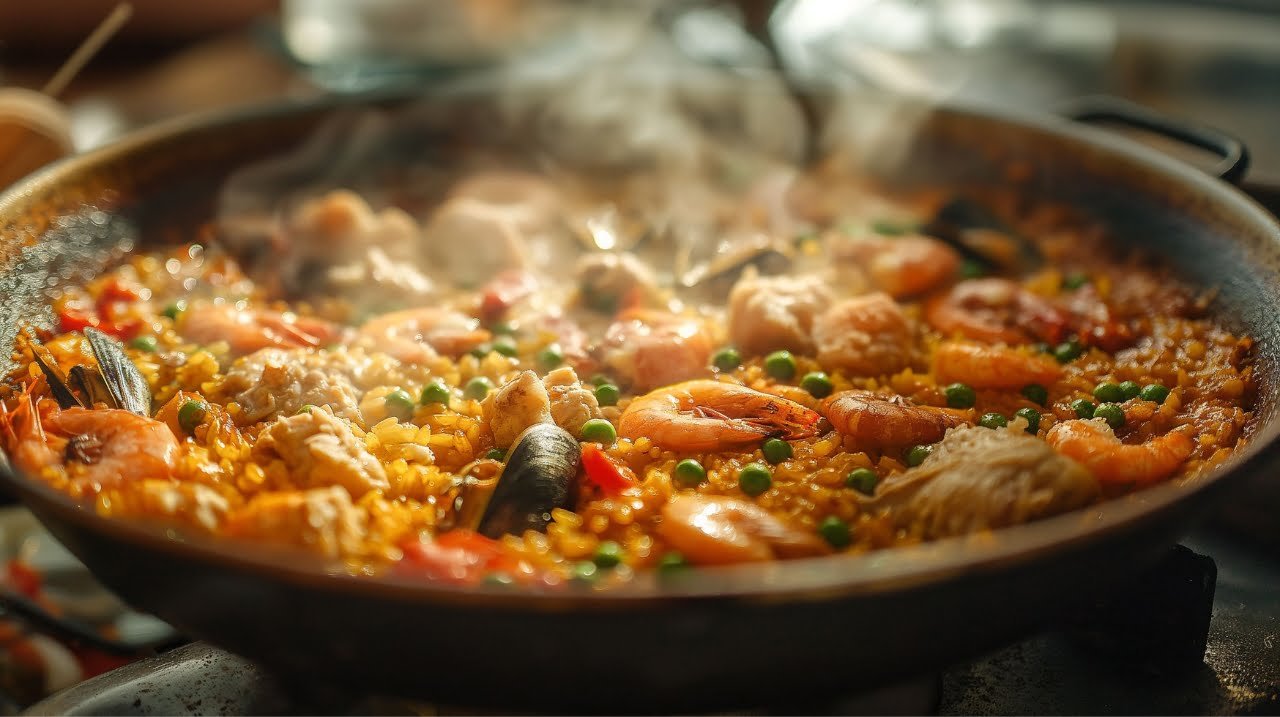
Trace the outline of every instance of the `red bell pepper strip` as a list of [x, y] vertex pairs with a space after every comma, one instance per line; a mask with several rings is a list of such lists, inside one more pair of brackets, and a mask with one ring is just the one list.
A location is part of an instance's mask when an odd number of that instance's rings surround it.
[[589, 481], [600, 488], [608, 495], [616, 495], [629, 488], [637, 485], [638, 481], [633, 472], [628, 468], [617, 463], [606, 454], [595, 443], [584, 443], [582, 447], [582, 465], [586, 476]]

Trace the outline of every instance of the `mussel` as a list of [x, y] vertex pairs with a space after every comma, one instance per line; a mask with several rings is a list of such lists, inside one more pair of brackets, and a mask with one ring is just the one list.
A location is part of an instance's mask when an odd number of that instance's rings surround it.
[[[508, 453], [503, 468], [477, 526], [477, 532], [491, 538], [498, 538], [505, 534], [522, 535], [526, 530], [544, 531], [551, 520], [551, 511], [555, 508], [569, 508], [572, 502], [581, 459], [581, 449], [577, 440], [566, 431], [551, 423], [539, 423], [528, 428], [520, 435]], [[473, 494], [469, 499], [479, 498]]]
[[62, 408], [80, 407], [90, 408], [101, 402], [112, 408], [123, 409], [144, 417], [150, 417], [151, 395], [147, 382], [125, 352], [122, 344], [99, 330], [85, 327], [84, 333], [97, 363], [96, 367], [74, 366], [69, 375], [64, 373], [46, 347], [32, 343], [31, 348], [35, 361], [45, 375], [52, 394]]
[[736, 241], [709, 260], [682, 272], [679, 277], [680, 287], [686, 289], [699, 289], [721, 297], [725, 296], [747, 268], [752, 267], [761, 274], [767, 275], [784, 273], [791, 269], [794, 262], [794, 249], [790, 243], [774, 239], [762, 234], [756, 234]]
[[1043, 265], [1045, 258], [1035, 243], [1006, 224], [985, 207], [968, 198], [955, 198], [943, 205], [935, 214], [923, 229], [923, 233], [941, 240], [952, 246], [966, 258], [977, 261], [986, 269], [993, 269], [1013, 273], [1023, 273], [1034, 270]]

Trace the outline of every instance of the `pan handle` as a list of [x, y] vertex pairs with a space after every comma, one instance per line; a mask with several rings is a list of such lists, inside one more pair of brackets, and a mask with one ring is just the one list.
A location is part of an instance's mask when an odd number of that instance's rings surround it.
[[1233, 184], [1239, 184], [1249, 165], [1249, 152], [1244, 142], [1229, 133], [1213, 128], [1168, 117], [1142, 106], [1119, 98], [1106, 96], [1091, 96], [1078, 99], [1061, 108], [1059, 113], [1077, 122], [1116, 124], [1146, 131], [1215, 153], [1222, 158], [1212, 171], [1218, 178]]

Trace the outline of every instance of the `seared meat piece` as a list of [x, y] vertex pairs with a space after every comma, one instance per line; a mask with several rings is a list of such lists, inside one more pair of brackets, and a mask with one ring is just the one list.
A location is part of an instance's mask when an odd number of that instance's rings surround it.
[[361, 420], [356, 389], [344, 371], [324, 364], [323, 356], [306, 349], [292, 350], [270, 348], [257, 351], [236, 361], [228, 371], [215, 401], [235, 401], [242, 408], [236, 419], [242, 426], [280, 416], [291, 416], [305, 405], [327, 406], [338, 416], [356, 422]]
[[389, 483], [381, 463], [368, 451], [363, 441], [354, 435], [349, 425], [323, 408], [316, 407], [307, 412], [279, 419], [264, 429], [254, 449], [266, 461], [275, 456], [283, 460], [293, 481], [306, 488], [333, 486], [341, 486], [353, 497], [357, 499], [370, 491], [388, 489]]
[[551, 404], [546, 388], [533, 371], [526, 370], [490, 394], [482, 404], [484, 419], [489, 425], [497, 447], [504, 449], [512, 445], [524, 430], [537, 423], [552, 422]]
[[811, 334], [815, 318], [831, 305], [832, 295], [825, 283], [815, 278], [792, 276], [760, 277], [748, 273], [739, 280], [730, 291], [728, 313], [730, 339], [734, 345], [747, 354], [763, 354], [774, 350], [785, 349], [801, 353], [810, 353], [814, 346]]
[[552, 418], [558, 426], [576, 437], [581, 438], [581, 427], [590, 419], [603, 417], [594, 393], [581, 385], [578, 377], [572, 367], [561, 367], [548, 373], [543, 381], [550, 399], [550, 410]]
[[813, 323], [812, 335], [817, 347], [817, 359], [825, 365], [844, 369], [855, 375], [874, 376], [893, 373], [907, 365], [912, 339], [912, 330], [907, 317], [897, 303], [886, 294], [876, 293], [843, 300], [826, 310]]
[[968, 426], [952, 429], [920, 466], [910, 469], [887, 483], [869, 505], [892, 510], [899, 527], [918, 531], [926, 540], [948, 537], [1024, 523], [1086, 506], [1099, 496], [1099, 484], [1082, 465], [1053, 451], [1047, 444], [1025, 433], [1025, 420], [1018, 418], [1006, 428], [996, 430]]

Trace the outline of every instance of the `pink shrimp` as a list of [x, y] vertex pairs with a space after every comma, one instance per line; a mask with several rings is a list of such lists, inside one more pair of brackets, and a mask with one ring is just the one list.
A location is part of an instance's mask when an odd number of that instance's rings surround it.
[[932, 365], [935, 378], [939, 383], [962, 382], [976, 388], [1003, 389], [1018, 389], [1031, 384], [1050, 385], [1061, 375], [1061, 366], [1053, 359], [1028, 353], [1019, 349], [962, 342], [945, 342], [938, 345], [933, 354]]
[[685, 494], [673, 498], [662, 509], [662, 521], [656, 529], [663, 539], [695, 564], [706, 565], [729, 564], [823, 555], [832, 551], [816, 534], [792, 526], [757, 505], [740, 499], [696, 494]]
[[1006, 279], [988, 278], [963, 281], [948, 291], [932, 298], [924, 306], [925, 317], [932, 326], [947, 335], [959, 335], [984, 342], [1017, 344], [1040, 340], [1056, 343], [1066, 338], [1068, 316], [1047, 300]]
[[492, 337], [490, 332], [480, 328], [478, 320], [455, 311], [436, 307], [422, 307], [386, 313], [369, 320], [359, 330], [360, 337], [370, 341], [374, 347], [408, 363], [416, 363], [433, 359], [441, 353], [452, 356], [458, 356], [481, 345]]
[[619, 419], [619, 436], [632, 439], [646, 437], [664, 448], [687, 452], [704, 452], [751, 445], [773, 435], [793, 439], [816, 435], [820, 414], [792, 401], [731, 383], [708, 380], [694, 380], [659, 389], [633, 400]]
[[1128, 484], [1139, 486], [1149, 485], [1171, 476], [1192, 454], [1196, 445], [1185, 429], [1178, 429], [1139, 445], [1124, 444], [1114, 433], [1110, 426], [1102, 419], [1070, 420], [1056, 424], [1046, 435], [1047, 443], [1060, 453], [1081, 463], [1102, 483], [1115, 485]]
[[611, 369], [642, 391], [690, 379], [709, 373], [708, 360], [713, 346], [705, 324], [699, 318], [646, 309], [634, 309], [623, 312], [607, 332], [604, 344], [604, 359]]
[[875, 286], [895, 298], [919, 295], [937, 288], [954, 279], [960, 264], [960, 256], [955, 250], [938, 240], [922, 235], [910, 235], [890, 238], [870, 236], [836, 242], [832, 249], [837, 257], [850, 259], [860, 266]]
[[177, 328], [183, 338], [202, 345], [226, 340], [233, 354], [244, 355], [265, 348], [288, 348], [319, 347], [336, 341], [342, 334], [341, 327], [320, 319], [262, 309], [241, 309], [232, 304], [216, 304], [206, 303], [190, 307], [179, 316]]
[[948, 429], [968, 422], [972, 419], [971, 412], [959, 410], [917, 405], [902, 396], [887, 396], [864, 390], [849, 390], [828, 397], [823, 403], [822, 412], [838, 433], [855, 439], [859, 446], [874, 449], [896, 448], [919, 444], [933, 443], [942, 439]]

